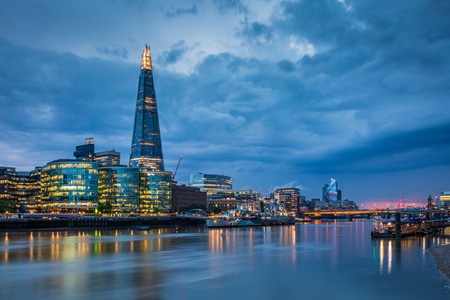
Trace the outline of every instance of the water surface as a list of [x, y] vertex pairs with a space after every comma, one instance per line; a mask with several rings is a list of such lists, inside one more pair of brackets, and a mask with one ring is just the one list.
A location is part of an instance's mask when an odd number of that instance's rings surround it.
[[38, 232], [18, 232], [0, 233], [0, 299], [118, 299], [275, 299], [279, 298], [338, 299], [382, 299], [387, 298], [408, 299], [449, 299], [448, 280], [437, 271], [432, 258], [427, 251], [430, 247], [450, 243], [450, 236], [437, 237], [412, 237], [401, 240], [398, 244], [395, 240], [371, 240], [372, 221], [357, 221], [353, 222], [333, 222], [285, 226], [223, 229], [187, 228], [156, 229], [147, 231], [109, 230]]

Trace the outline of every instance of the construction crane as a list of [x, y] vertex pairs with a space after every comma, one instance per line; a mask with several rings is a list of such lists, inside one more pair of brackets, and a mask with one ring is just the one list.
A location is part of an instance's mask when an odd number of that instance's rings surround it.
[[182, 155], [181, 154], [178, 162], [178, 163], [174, 172], [173, 173], [172, 181], [175, 181], [175, 177], [178, 170], [178, 168], [182, 159]]

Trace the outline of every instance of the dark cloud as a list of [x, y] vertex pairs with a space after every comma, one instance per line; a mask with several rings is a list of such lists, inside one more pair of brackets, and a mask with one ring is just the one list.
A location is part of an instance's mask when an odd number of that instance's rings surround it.
[[259, 22], [251, 22], [250, 24], [246, 24], [245, 28], [243, 32], [243, 35], [251, 41], [252, 41], [258, 44], [263, 44], [270, 43], [272, 39], [272, 33], [270, 27], [267, 26]]
[[[74, 32], [81, 24], [68, 16], [61, 29], [54, 25], [56, 6], [43, 5], [36, 15], [24, 11], [24, 25], [7, 16], [0, 20], [2, 25], [16, 24], [17, 36], [39, 27], [49, 31], [48, 36], [40, 36], [42, 47], [26, 46], [12, 38], [10, 33], [0, 29], [0, 138], [1, 164], [32, 168], [57, 158], [71, 156], [75, 145], [82, 144], [85, 136], [93, 136], [100, 151], [114, 148], [121, 151], [125, 162], [129, 152], [139, 69], [141, 45], [151, 42], [155, 83], [165, 159], [168, 171], [175, 167], [180, 154], [184, 156], [176, 179], [186, 184], [191, 172], [222, 173], [234, 177], [235, 188], [252, 188], [266, 193], [272, 186], [302, 186], [302, 193], [309, 198], [320, 196], [320, 187], [332, 177], [338, 179], [346, 197], [356, 201], [405, 194], [408, 182], [415, 182], [408, 193], [416, 195], [441, 192], [449, 189], [449, 103], [450, 61], [447, 53], [450, 46], [450, 5], [443, 1], [411, 1], [393, 4], [389, 1], [316, 1], [282, 2], [272, 7], [273, 12], [258, 15], [256, 6], [238, 1], [214, 1], [213, 11], [203, 2], [181, 2], [166, 10], [147, 4], [138, 16], [146, 16], [151, 24], [132, 26], [134, 18], [105, 5], [108, 15], [100, 27], [91, 26], [92, 17], [87, 22], [96, 38], [109, 33], [129, 42], [124, 45], [96, 39], [94, 45]], [[79, 49], [48, 46], [53, 43], [64, 45], [67, 30], [72, 30], [80, 44]], [[123, 16], [123, 27], [131, 27], [124, 31], [111, 21]], [[47, 10], [53, 17], [40, 25]], [[141, 32], [144, 40], [136, 40], [132, 32]], [[129, 2], [134, 10], [141, 4]], [[115, 2], [124, 11], [124, 2]], [[60, 10], [64, 17], [70, 8]], [[188, 13], [189, 18], [174, 18]], [[92, 53], [83, 49], [94, 48]]]
[[247, 7], [242, 1], [238, 0], [213, 0], [214, 3], [218, 9], [220, 13], [235, 13], [233, 12], [240, 13], [244, 13], [244, 14], [248, 12], [248, 8]]
[[128, 59], [128, 52], [125, 48], [121, 47], [112, 48], [102, 47], [96, 47], [97, 52], [101, 55], [111, 56], [111, 57], [115, 58]]
[[291, 61], [287, 60], [281, 60], [283, 61], [279, 61], [277, 65], [283, 71], [287, 73], [293, 72], [295, 70], [295, 66], [294, 65]]
[[160, 57], [158, 57], [158, 62], [162, 64], [162, 65], [166, 65], [175, 63], [180, 60], [189, 48], [184, 40], [183, 40], [173, 45], [169, 51], [164, 51]]
[[175, 8], [173, 7], [169, 9], [165, 9], [164, 11], [164, 15], [169, 18], [180, 17], [178, 16], [187, 15], [198, 15], [198, 9], [196, 3], [193, 3], [191, 7], [185, 8]]

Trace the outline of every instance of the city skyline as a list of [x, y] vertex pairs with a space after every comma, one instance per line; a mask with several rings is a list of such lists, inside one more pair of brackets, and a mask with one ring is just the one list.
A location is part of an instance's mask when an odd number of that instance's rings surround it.
[[339, 183], [343, 198], [357, 202], [396, 202], [400, 196], [408, 201], [425, 203], [428, 197], [450, 189], [450, 169], [449, 60], [446, 50], [450, 42], [449, 4], [435, 1], [410, 1], [406, 3], [337, 0], [333, 1], [213, 1], [95, 2], [60, 3], [56, 1], [30, 1], [0, 4], [0, 58], [2, 65], [0, 76], [0, 165], [14, 167], [20, 171], [28, 171], [56, 159], [69, 157], [74, 146], [81, 144], [85, 137], [93, 137], [100, 151], [113, 148], [122, 153], [122, 164], [128, 164], [136, 96], [136, 74], [143, 45], [151, 45], [163, 149], [166, 169], [173, 172], [181, 154], [183, 159], [177, 173], [178, 183], [189, 183], [189, 175], [199, 172], [232, 176], [235, 189], [253, 189], [265, 194], [276, 188], [296, 187], [308, 198], [320, 198], [322, 185], [334, 177]]

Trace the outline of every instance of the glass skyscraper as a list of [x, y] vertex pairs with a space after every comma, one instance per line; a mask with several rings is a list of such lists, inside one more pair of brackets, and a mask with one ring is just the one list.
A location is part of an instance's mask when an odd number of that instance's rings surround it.
[[129, 166], [143, 168], [156, 172], [164, 171], [164, 165], [161, 140], [159, 123], [157, 105], [154, 84], [151, 57], [150, 48], [146, 44], [141, 60], [141, 65], [136, 104], [136, 109]]

